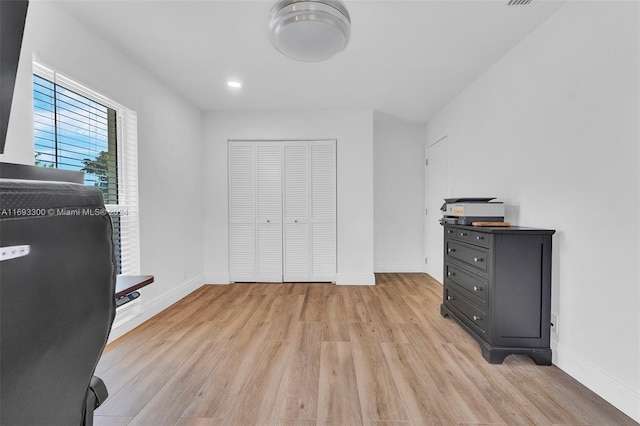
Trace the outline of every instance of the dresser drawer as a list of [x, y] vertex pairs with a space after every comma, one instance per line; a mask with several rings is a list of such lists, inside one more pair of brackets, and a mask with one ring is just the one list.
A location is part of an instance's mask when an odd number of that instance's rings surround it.
[[457, 284], [460, 287], [469, 292], [469, 297], [473, 300], [486, 306], [488, 297], [488, 281], [480, 278], [450, 264], [445, 264], [445, 280], [449, 282]]
[[489, 254], [488, 250], [481, 247], [476, 247], [459, 243], [446, 238], [445, 243], [445, 251], [447, 256], [458, 260], [480, 271], [485, 272], [487, 271], [488, 256]]
[[463, 229], [455, 228], [446, 228], [445, 234], [445, 238], [446, 237], [463, 241], [470, 241], [471, 239], [471, 232], [472, 231]]
[[445, 237], [459, 241], [463, 241], [489, 248], [490, 244], [490, 236], [484, 233], [472, 231], [471, 229], [457, 228], [445, 227]]
[[471, 238], [470, 242], [481, 246], [489, 248], [490, 246], [490, 236], [487, 234], [482, 233], [478, 232], [471, 232]]
[[483, 333], [485, 333], [486, 312], [471, 302], [459, 293], [454, 290], [450, 287], [446, 286], [444, 290], [445, 303], [459, 312], [464, 316], [468, 323], [479, 329]]

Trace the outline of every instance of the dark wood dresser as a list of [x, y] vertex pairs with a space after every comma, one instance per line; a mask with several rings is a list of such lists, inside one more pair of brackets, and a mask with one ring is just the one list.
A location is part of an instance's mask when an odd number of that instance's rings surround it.
[[469, 332], [480, 344], [484, 358], [491, 363], [501, 363], [509, 354], [527, 354], [539, 365], [551, 365], [550, 333], [552, 237], [554, 230], [518, 227], [477, 227], [457, 225], [444, 225], [444, 279], [443, 302], [441, 309], [442, 316], [453, 318]]

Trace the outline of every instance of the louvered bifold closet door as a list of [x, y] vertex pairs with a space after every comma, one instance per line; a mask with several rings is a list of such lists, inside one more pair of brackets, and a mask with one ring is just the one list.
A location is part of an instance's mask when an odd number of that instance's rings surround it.
[[336, 148], [335, 141], [247, 142], [229, 141], [229, 194], [230, 282], [312, 282], [335, 281], [336, 269]]
[[335, 281], [336, 269], [336, 157], [336, 141], [311, 141], [310, 146], [310, 166], [311, 170], [310, 177], [311, 184], [310, 193], [311, 205], [310, 209], [311, 241], [311, 262], [310, 281]]
[[308, 142], [285, 142], [283, 148], [284, 189], [283, 200], [284, 224], [284, 282], [310, 281], [310, 202], [309, 190], [310, 186], [309, 147]]
[[257, 168], [256, 187], [256, 199], [257, 213], [256, 217], [257, 237], [257, 249], [256, 253], [257, 265], [257, 271], [256, 282], [282, 282], [283, 275], [282, 266], [282, 149], [281, 143], [259, 142], [256, 145], [256, 164]]
[[257, 273], [256, 262], [256, 222], [255, 199], [256, 195], [255, 184], [256, 173], [255, 156], [255, 143], [230, 142], [228, 147], [229, 183], [229, 244], [230, 266], [230, 282], [252, 282], [256, 280]]

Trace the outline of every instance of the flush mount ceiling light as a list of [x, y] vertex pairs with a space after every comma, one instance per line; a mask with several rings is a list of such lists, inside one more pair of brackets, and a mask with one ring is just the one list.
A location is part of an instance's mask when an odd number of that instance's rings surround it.
[[270, 39], [275, 48], [292, 59], [308, 62], [316, 62], [328, 59], [344, 49], [350, 40], [350, 16], [344, 4], [339, 0], [279, 0], [272, 9], [269, 24]]

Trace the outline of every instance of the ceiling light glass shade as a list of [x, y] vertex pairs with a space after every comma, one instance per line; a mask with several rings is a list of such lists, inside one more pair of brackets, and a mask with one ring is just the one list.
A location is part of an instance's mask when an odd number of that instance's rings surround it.
[[271, 18], [269, 24], [270, 39], [275, 48], [292, 59], [308, 62], [316, 62], [328, 59], [344, 49], [350, 40], [350, 16], [344, 4], [338, 0], [279, 0], [271, 10]]

